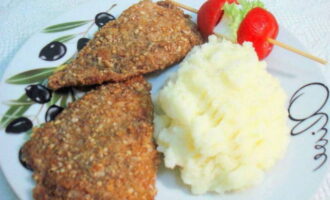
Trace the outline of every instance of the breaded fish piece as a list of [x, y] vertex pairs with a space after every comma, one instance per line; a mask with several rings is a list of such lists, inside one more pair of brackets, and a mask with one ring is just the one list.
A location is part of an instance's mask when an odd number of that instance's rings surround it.
[[153, 112], [150, 94], [150, 86], [141, 76], [121, 83], [108, 84], [88, 93], [80, 99], [72, 103], [53, 121], [46, 123], [41, 127], [34, 129], [32, 137], [22, 148], [22, 158], [34, 171], [34, 178], [37, 184], [32, 194], [36, 200], [143, 200], [153, 200], [156, 193], [155, 183], [158, 158], [152, 136], [153, 132]]
[[123, 12], [119, 18], [106, 24], [84, 48], [79, 53], [76, 59], [64, 69], [53, 74], [49, 79], [49, 87], [55, 90], [63, 87], [99, 84], [108, 81], [121, 81], [137, 75], [148, 73], [168, 67], [181, 60], [191, 49], [194, 46], [202, 43], [202, 38], [196, 27], [189, 17], [176, 7], [169, 2], [165, 1], [154, 3], [149, 0], [144, 0], [132, 6]]

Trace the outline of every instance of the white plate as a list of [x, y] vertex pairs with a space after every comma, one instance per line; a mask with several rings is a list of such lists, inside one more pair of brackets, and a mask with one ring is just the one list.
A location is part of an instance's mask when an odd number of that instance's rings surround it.
[[[329, 91], [319, 65], [302, 57], [276, 47], [272, 53], [267, 59], [269, 72], [279, 79], [288, 96], [288, 101], [287, 105], [290, 112], [291, 119], [287, 118], [291, 131], [291, 141], [285, 157], [276, 164], [267, 174], [263, 183], [247, 190], [223, 195], [209, 194], [198, 196], [193, 196], [179, 178], [178, 172], [165, 169], [161, 166], [158, 174], [157, 183], [158, 193], [156, 199], [161, 200], [174, 199], [194, 199], [251, 200], [261, 199], [266, 200], [300, 200], [309, 199], [314, 195], [326, 172], [329, 164], [327, 157], [328, 153], [327, 148], [328, 135], [327, 131], [329, 127], [328, 117], [330, 108], [328, 101]], [[26, 42], [16, 55], [4, 74], [0, 87], [0, 116], [4, 115], [9, 107], [3, 103], [16, 99], [24, 93], [24, 88], [28, 85], [20, 85], [9, 84], [5, 81], [14, 75], [27, 70], [60, 65], [72, 56], [76, 51], [76, 44], [79, 36], [65, 43], [67, 50], [65, 56], [57, 61], [44, 61], [39, 58], [39, 52], [47, 44], [56, 38], [85, 31], [89, 27], [90, 23], [67, 31], [54, 33], [37, 33]], [[0, 133], [0, 161], [1, 167], [9, 183], [19, 198], [25, 200], [32, 199], [32, 191], [34, 183], [31, 177], [32, 173], [21, 166], [18, 157], [18, 151], [27, 138], [27, 134], [14, 135], [5, 133], [1, 128]], [[85, 4], [63, 15], [48, 25], [80, 20], [93, 19], [96, 14], [104, 11], [113, 4], [117, 2], [117, 6], [109, 12], [117, 17], [126, 8], [136, 2], [136, 0], [128, 0], [124, 1], [114, 0], [110, 2], [104, 0]], [[41, 108], [41, 104], [33, 104], [24, 115], [33, 120], [34, 124], [43, 122], [46, 108]], [[164, 72], [152, 75], [149, 79], [153, 86], [153, 95], [162, 86], [164, 81], [177, 67], [172, 67]], [[302, 45], [289, 33], [284, 29], [280, 30], [279, 40], [292, 45], [303, 50]], [[204, 0], [186, 0], [181, 2], [198, 8]], [[95, 32], [97, 26], [93, 26], [91, 33]]]

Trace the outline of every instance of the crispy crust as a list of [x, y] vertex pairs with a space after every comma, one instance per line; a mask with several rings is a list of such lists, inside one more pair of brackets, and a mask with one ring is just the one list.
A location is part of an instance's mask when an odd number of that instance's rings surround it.
[[76, 199], [83, 200], [101, 199], [114, 200], [153, 200], [156, 193], [155, 185], [156, 173], [158, 159], [152, 137], [153, 131], [152, 117], [153, 118], [152, 104], [150, 96], [150, 87], [143, 77], [137, 77], [122, 83], [108, 84], [88, 93], [84, 97], [69, 105], [54, 121], [46, 123], [43, 127], [34, 129], [32, 138], [22, 147], [23, 158], [34, 171], [34, 178], [37, 184], [34, 190], [34, 198], [38, 200]]
[[181, 60], [191, 49], [194, 46], [202, 43], [202, 38], [193, 22], [179, 9], [167, 1], [163, 2], [154, 3], [149, 0], [144, 0], [132, 6], [123, 12], [119, 18], [106, 24], [85, 47], [79, 53], [76, 59], [63, 70], [55, 73], [49, 79], [49, 87], [53, 89], [58, 89], [62, 87], [70, 86], [100, 84], [107, 81], [121, 81], [140, 74], [144, 74], [165, 68]]

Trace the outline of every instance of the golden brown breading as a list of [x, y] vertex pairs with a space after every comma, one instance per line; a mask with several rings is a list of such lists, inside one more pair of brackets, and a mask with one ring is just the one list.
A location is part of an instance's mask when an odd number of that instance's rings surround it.
[[43, 127], [34, 129], [32, 138], [22, 147], [22, 157], [34, 171], [34, 178], [37, 184], [34, 190], [34, 198], [38, 200], [114, 200], [153, 200], [156, 193], [155, 184], [158, 158], [152, 138], [153, 130], [152, 120], [153, 116], [152, 104], [150, 96], [150, 86], [141, 76], [122, 83], [108, 84], [88, 93], [80, 99], [72, 103], [53, 121], [46, 123]]
[[151, 72], [165, 68], [181, 60], [191, 49], [195, 45], [202, 43], [202, 39], [196, 27], [188, 16], [169, 2], [162, 2], [154, 3], [148, 0], [144, 0], [132, 6], [123, 12], [119, 18], [106, 24], [85, 47], [81, 50], [76, 59], [63, 70], [57, 72], [49, 78], [49, 87], [53, 89], [58, 89], [62, 87], [70, 86], [100, 84], [107, 81], [118, 81], [125, 80], [130, 77]]

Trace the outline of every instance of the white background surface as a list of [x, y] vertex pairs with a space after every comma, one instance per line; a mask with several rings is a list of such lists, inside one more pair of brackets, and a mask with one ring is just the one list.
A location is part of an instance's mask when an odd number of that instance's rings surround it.
[[[15, 53], [28, 38], [34, 33], [38, 31], [56, 17], [82, 3], [88, 0], [32, 0], [0, 0], [0, 28], [1, 32], [0, 37], [0, 78], [8, 64]], [[329, 60], [330, 56], [330, 0], [263, 0], [266, 4], [267, 8], [272, 11], [277, 18], [280, 24], [292, 32], [306, 47], [311, 53]], [[16, 199], [7, 184], [2, 174], [0, 174], [0, 196], [1, 200], [12, 200]], [[330, 174], [326, 179], [319, 191], [315, 196], [313, 200], [330, 200]], [[330, 66], [329, 63], [324, 69], [325, 76], [330, 80], [330, 70], [326, 69]], [[110, 0], [94, 0], [94, 3], [112, 1]]]

